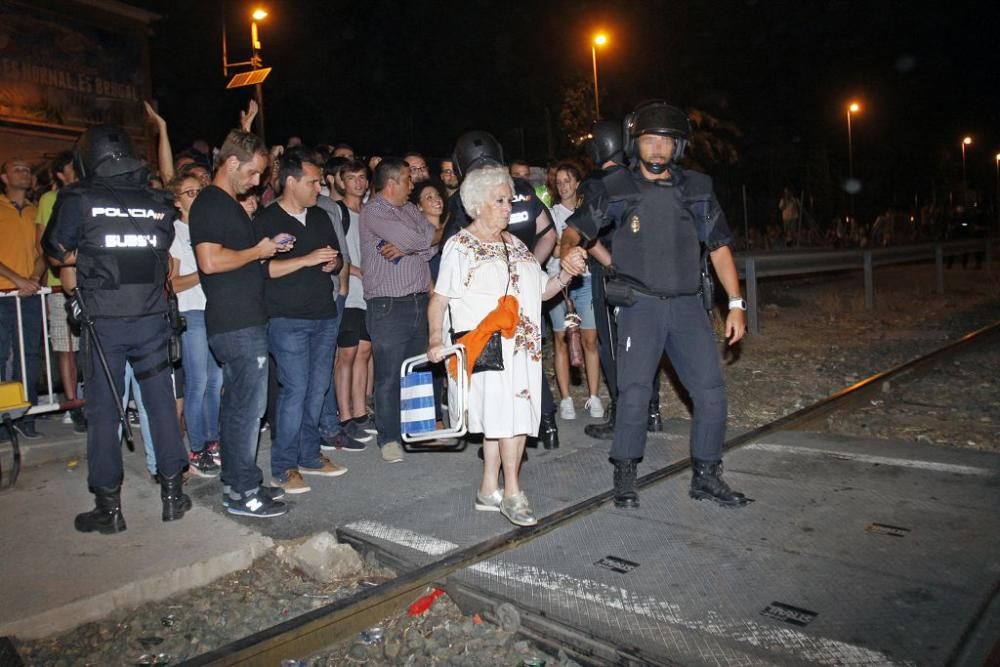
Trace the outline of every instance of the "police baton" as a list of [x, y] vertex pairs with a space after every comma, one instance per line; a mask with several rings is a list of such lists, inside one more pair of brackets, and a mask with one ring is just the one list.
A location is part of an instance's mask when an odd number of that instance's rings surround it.
[[135, 449], [132, 431], [121, 399], [124, 394], [118, 389], [108, 363], [93, 320], [88, 314], [80, 289], [75, 289], [69, 303], [72, 317], [85, 328], [102, 368], [106, 379], [111, 390], [122, 427], [122, 434], [129, 451], [134, 453]]

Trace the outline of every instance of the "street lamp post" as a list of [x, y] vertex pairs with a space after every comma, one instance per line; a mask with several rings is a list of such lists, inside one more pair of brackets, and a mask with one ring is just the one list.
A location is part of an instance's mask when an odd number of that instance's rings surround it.
[[592, 44], [592, 56], [594, 87], [595, 115], [595, 120], [600, 120], [599, 95], [597, 68], [596, 51], [597, 46], [604, 46], [607, 42], [607, 37], [603, 34], [597, 34], [594, 38]]
[[962, 139], [961, 143], [962, 161], [962, 177], [963, 187], [965, 186], [967, 178], [966, 165], [966, 147], [972, 144], [972, 140], [971, 136], [967, 136]]
[[847, 119], [848, 152], [849, 164], [849, 192], [850, 212], [853, 216], [854, 210], [854, 194], [856, 187], [854, 183], [853, 160], [852, 116], [852, 114], [857, 113], [861, 108], [859, 102], [851, 102], [847, 107], [846, 115]]
[[[258, 36], [258, 29], [257, 22], [267, 18], [268, 12], [258, 7], [252, 14], [253, 20], [251, 26], [252, 51], [251, 64], [253, 70], [262, 68], [262, 60], [259, 53], [261, 46]], [[263, 93], [262, 90], [262, 83], [255, 84], [255, 93], [258, 109], [256, 119], [258, 134], [262, 141], [266, 141], [265, 136]]]
[[[251, 15], [251, 45], [252, 53], [250, 61], [229, 62], [227, 55], [227, 44], [225, 23], [223, 23], [223, 37], [222, 44], [224, 76], [228, 76], [230, 68], [249, 65], [252, 71], [262, 69], [263, 65], [259, 51], [261, 47], [258, 35], [258, 23], [268, 16], [268, 12], [261, 8], [256, 8]], [[259, 82], [255, 84], [255, 95], [258, 108], [256, 118], [257, 133], [263, 141], [265, 136], [264, 131], [264, 114], [262, 84]], [[246, 84], [240, 83], [240, 86]]]
[[998, 232], [1000, 232], [1000, 153], [997, 153], [995, 157], [996, 171], [996, 208]]

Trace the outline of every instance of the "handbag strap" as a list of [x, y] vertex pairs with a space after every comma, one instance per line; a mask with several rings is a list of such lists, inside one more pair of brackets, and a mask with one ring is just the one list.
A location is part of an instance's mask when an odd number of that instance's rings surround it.
[[[501, 242], [503, 245], [508, 276], [507, 282], [505, 288], [504, 296], [508, 295], [510, 283], [511, 283], [511, 268], [509, 252], [506, 239], [504, 239], [502, 231], [501, 236]], [[453, 320], [450, 305], [450, 298], [447, 306], [449, 317], [449, 334], [453, 342], [454, 340], [454, 332]]]

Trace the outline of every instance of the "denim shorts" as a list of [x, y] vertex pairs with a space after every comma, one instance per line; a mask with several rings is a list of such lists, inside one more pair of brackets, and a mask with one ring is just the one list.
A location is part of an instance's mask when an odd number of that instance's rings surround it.
[[[582, 321], [580, 329], [596, 330], [596, 325], [593, 307], [592, 288], [592, 275], [585, 275], [581, 280], [579, 287], [569, 289], [569, 294]], [[566, 313], [565, 302], [560, 293], [549, 302], [553, 304], [549, 311], [553, 330], [562, 332], [565, 328], [564, 321]], [[571, 286], [576, 283], [575, 279]]]

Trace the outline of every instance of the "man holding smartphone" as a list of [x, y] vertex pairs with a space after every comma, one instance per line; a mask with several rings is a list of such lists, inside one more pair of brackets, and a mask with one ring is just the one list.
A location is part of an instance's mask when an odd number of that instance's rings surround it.
[[278, 502], [284, 491], [261, 486], [262, 474], [256, 463], [259, 423], [266, 405], [267, 379], [267, 317], [264, 299], [265, 269], [261, 262], [294, 247], [294, 242], [285, 236], [257, 239], [251, 221], [237, 199], [257, 186], [268, 163], [268, 152], [262, 141], [250, 132], [234, 129], [228, 135], [216, 160], [216, 172], [211, 184], [202, 191], [191, 207], [189, 224], [202, 286], [206, 296], [206, 326], [210, 348], [223, 367], [223, 393], [221, 407], [220, 447], [222, 460], [223, 503], [231, 514], [255, 517], [277, 517], [288, 511], [284, 503]]

